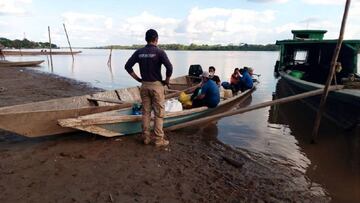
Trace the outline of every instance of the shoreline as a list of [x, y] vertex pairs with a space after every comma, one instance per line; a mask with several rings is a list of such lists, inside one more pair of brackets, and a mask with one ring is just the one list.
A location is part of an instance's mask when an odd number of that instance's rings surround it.
[[[319, 185], [311, 182], [302, 172], [293, 169], [287, 165], [274, 162], [267, 157], [257, 154], [234, 149], [217, 141], [218, 128], [215, 121], [199, 127], [192, 127], [166, 134], [170, 141], [170, 146], [164, 149], [151, 146], [145, 146], [137, 141], [136, 136], [129, 136], [110, 138], [105, 138], [82, 132], [31, 139], [0, 130], [0, 180], [0, 202], [38, 201], [51, 202], [57, 201], [66, 202], [125, 202], [129, 201], [150, 202], [264, 202], [327, 202], [331, 200]], [[85, 83], [51, 74], [24, 68], [1, 68], [0, 87], [4, 87], [5, 91], [0, 91], [0, 106], [5, 106], [64, 97], [94, 93], [102, 90]]]

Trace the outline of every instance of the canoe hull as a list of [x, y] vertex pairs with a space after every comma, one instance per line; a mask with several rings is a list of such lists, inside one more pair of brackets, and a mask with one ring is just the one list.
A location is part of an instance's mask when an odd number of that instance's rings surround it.
[[24, 67], [37, 66], [44, 62], [44, 60], [40, 60], [36, 61], [17, 61], [19, 62], [11, 61], [0, 61], [0, 67]]
[[[131, 109], [125, 109], [121, 110], [97, 114], [90, 115], [73, 119], [60, 119], [59, 123], [61, 126], [74, 128], [107, 137], [121, 136], [124, 135], [134, 134], [142, 132], [141, 122], [141, 115], [131, 115]], [[188, 122], [215, 112], [221, 108], [226, 107], [240, 101], [247, 99], [255, 89], [255, 86], [253, 88], [231, 98], [221, 101], [217, 108], [213, 108], [201, 107], [197, 108], [184, 110], [180, 112], [175, 112], [167, 113], [165, 116], [163, 125], [165, 129], [172, 126], [183, 123]], [[153, 120], [151, 124], [153, 126]]]
[[[59, 119], [70, 118], [74, 118], [81, 116], [113, 110], [127, 108], [131, 106], [133, 102], [140, 102], [139, 87], [129, 87], [131, 88], [126, 88], [102, 92], [90, 95], [78, 96], [66, 98], [56, 99], [25, 104], [3, 107], [0, 108], [0, 129], [12, 132], [29, 137], [38, 137], [58, 134], [76, 131], [78, 129], [72, 128], [66, 128], [62, 127], [57, 124]], [[126, 102], [123, 104], [118, 104], [100, 101], [95, 103], [88, 100], [88, 98], [106, 98], [110, 100], [116, 100], [120, 102]], [[171, 80], [172, 83], [181, 84], [188, 84], [185, 75]], [[179, 94], [175, 92], [176, 93], [167, 94], [166, 97], [173, 97]], [[196, 87], [189, 84], [190, 88], [186, 88], [190, 90]], [[182, 86], [177, 89], [180, 90], [189, 86]]]
[[[118, 105], [114, 106], [109, 106], [91, 107], [79, 109], [73, 109], [58, 111], [50, 111], [28, 112], [22, 112], [18, 113], [1, 115], [0, 118], [0, 128], [8, 131], [15, 132], [18, 134], [29, 137], [36, 137], [56, 134], [72, 132], [74, 131], [74, 129], [68, 128], [64, 128], [58, 125], [57, 124], [57, 120], [61, 118], [68, 118], [95, 113], [97, 113], [105, 111], [118, 109], [125, 106]], [[16, 125], [14, 125], [14, 121], [16, 121]], [[28, 124], [31, 123], [31, 125]]]

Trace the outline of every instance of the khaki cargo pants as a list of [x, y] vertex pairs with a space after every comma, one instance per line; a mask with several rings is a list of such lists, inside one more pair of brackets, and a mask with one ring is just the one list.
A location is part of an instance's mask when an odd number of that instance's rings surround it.
[[152, 108], [154, 111], [154, 132], [157, 140], [161, 140], [164, 136], [163, 125], [163, 121], [165, 114], [165, 109], [164, 105], [165, 99], [165, 91], [164, 87], [162, 83], [157, 81], [158, 82], [143, 82], [140, 90], [140, 94], [142, 101], [142, 129], [144, 137], [150, 137], [150, 128], [151, 114]]

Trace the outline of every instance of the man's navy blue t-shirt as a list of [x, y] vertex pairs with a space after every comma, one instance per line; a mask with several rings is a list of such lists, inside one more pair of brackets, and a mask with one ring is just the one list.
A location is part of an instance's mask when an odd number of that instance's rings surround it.
[[213, 108], [217, 106], [220, 101], [220, 97], [219, 88], [216, 83], [212, 80], [209, 79], [201, 88], [201, 94], [203, 94], [205, 95], [204, 99], [208, 105], [207, 106], [211, 108]]
[[172, 75], [173, 67], [168, 58], [165, 52], [161, 49], [154, 45], [149, 44], [144, 47], [135, 51], [133, 55], [129, 59], [125, 65], [125, 68], [128, 73], [133, 73], [133, 66], [137, 63], [139, 63], [141, 77], [143, 81], [147, 82], [162, 81], [161, 68], [162, 63], [166, 69], [166, 76], [169, 77]]

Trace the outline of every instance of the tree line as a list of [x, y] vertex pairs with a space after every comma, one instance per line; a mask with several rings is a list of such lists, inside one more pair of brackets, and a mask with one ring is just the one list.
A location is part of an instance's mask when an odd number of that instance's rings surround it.
[[[209, 45], [205, 44], [199, 45], [193, 43], [189, 45], [177, 44], [161, 44], [160, 43], [159, 48], [167, 50], [200, 50], [204, 51], [208, 50], [225, 51], [278, 51], [279, 49], [278, 45], [272, 44], [262, 45], [242, 43], [238, 45], [231, 44], [225, 45], [218, 44], [216, 45]], [[107, 49], [111, 48], [116, 49], [138, 49], [144, 46], [145, 45], [112, 45], [108, 46], [96, 47], [94, 48], [103, 49]]]
[[[1, 37], [0, 40], [0, 44], [4, 45], [7, 48], [14, 48], [18, 49], [27, 48], [49, 48], [50, 43], [48, 42], [37, 42], [31, 41], [25, 38], [22, 40], [17, 39], [13, 40]], [[51, 48], [58, 48], [58, 46], [57, 45], [52, 43], [51, 46]]]

